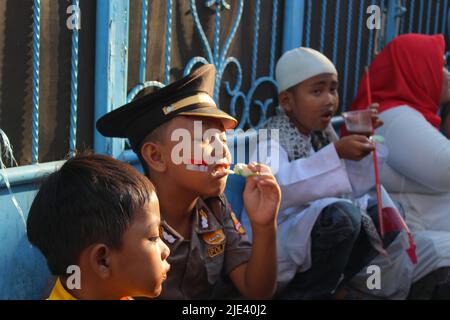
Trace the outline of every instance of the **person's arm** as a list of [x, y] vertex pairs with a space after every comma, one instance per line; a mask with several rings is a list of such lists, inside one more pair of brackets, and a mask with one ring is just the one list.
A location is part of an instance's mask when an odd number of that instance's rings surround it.
[[430, 194], [434, 194], [437, 192], [421, 184], [408, 178], [401, 174], [386, 163], [382, 171], [380, 176], [381, 182], [386, 189], [393, 193], [411, 193]]
[[[346, 171], [352, 186], [353, 192], [353, 196], [357, 198], [365, 194], [371, 190], [375, 185], [375, 173], [373, 151], [371, 153], [359, 161], [345, 160]], [[386, 161], [389, 153], [386, 146], [378, 142], [376, 147], [377, 153], [378, 167], [380, 174], [387, 168]]]
[[277, 217], [281, 194], [280, 190], [276, 181], [269, 168], [263, 165], [249, 165], [253, 172], [257, 171], [264, 174], [262, 175], [248, 177], [243, 196], [245, 205], [251, 224], [253, 237], [252, 244], [252, 250], [250, 258], [247, 263], [244, 263], [238, 266], [229, 273], [229, 277], [242, 294], [248, 298], [257, 299], [268, 299], [272, 297], [276, 289], [277, 267], [276, 237], [277, 223]]
[[395, 170], [409, 179], [417, 182], [429, 188], [438, 192], [445, 192], [450, 191], [450, 142], [446, 137], [430, 124], [426, 120], [420, 113], [409, 107], [405, 106], [391, 109], [384, 112], [379, 115], [385, 124], [377, 132], [385, 138], [385, 143], [389, 150], [388, 164]]
[[256, 156], [256, 150], [250, 157], [251, 160], [266, 164], [271, 168], [280, 186], [282, 193], [281, 210], [295, 206], [303, 205], [311, 201], [326, 197], [336, 196], [345, 193], [352, 193], [352, 188], [346, 170], [344, 163], [339, 157], [334, 144], [330, 144], [318, 152], [307, 158], [289, 161], [286, 151], [275, 141], [261, 142], [259, 146], [259, 157]]

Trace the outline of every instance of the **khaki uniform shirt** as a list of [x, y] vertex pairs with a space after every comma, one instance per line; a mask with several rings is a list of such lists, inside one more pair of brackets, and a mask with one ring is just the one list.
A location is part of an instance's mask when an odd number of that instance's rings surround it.
[[250, 258], [252, 247], [242, 226], [235, 216], [225, 197], [221, 196], [198, 201], [192, 218], [191, 240], [185, 239], [164, 221], [161, 222], [162, 239], [167, 244], [171, 251], [168, 261], [172, 266], [163, 285], [160, 299], [202, 299], [221, 298], [221, 286], [230, 286], [229, 273], [240, 265], [247, 262]]

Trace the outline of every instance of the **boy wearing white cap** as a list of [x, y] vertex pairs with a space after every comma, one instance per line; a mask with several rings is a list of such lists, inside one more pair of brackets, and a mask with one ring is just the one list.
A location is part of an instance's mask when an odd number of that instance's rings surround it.
[[[280, 114], [269, 119], [264, 128], [279, 130], [279, 141], [269, 140], [267, 147], [270, 153], [277, 152], [279, 156], [263, 158], [252, 155], [250, 160], [257, 160], [279, 170], [274, 173], [282, 191], [282, 199], [278, 222], [278, 278], [280, 298], [291, 299], [318, 299], [339, 298], [339, 288], [346, 283], [375, 257], [380, 253], [386, 254], [385, 248], [396, 238], [398, 232], [388, 233], [382, 241], [376, 230], [377, 218], [377, 203], [365, 194], [373, 185], [371, 179], [361, 179], [350, 167], [367, 169], [370, 159], [369, 155], [374, 149], [373, 145], [365, 135], [352, 135], [339, 139], [331, 125], [331, 120], [339, 105], [337, 70], [331, 61], [321, 53], [309, 48], [298, 48], [286, 52], [279, 60], [276, 67], [276, 77], [279, 93], [279, 103], [283, 110]], [[405, 298], [410, 287], [399, 290], [394, 287], [388, 295], [392, 298]], [[370, 106], [374, 111], [374, 127], [382, 125], [376, 116], [377, 104]], [[244, 212], [243, 219], [244, 226], [247, 221]], [[278, 158], [280, 163], [271, 163]]]

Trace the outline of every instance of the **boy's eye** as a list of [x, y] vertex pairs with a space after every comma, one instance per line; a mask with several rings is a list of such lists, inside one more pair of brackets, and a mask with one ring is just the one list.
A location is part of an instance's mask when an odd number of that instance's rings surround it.
[[150, 236], [149, 241], [153, 242], [157, 242], [160, 238], [160, 236], [154, 236], [156, 237], [151, 237]]

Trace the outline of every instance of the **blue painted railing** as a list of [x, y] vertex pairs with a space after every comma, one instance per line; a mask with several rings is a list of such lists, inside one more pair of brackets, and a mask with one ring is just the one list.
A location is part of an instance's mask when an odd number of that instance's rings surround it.
[[[242, 68], [238, 59], [228, 55], [231, 44], [240, 25], [244, 9], [245, 0], [236, 1], [237, 14], [232, 23], [231, 29], [222, 46], [220, 42], [221, 22], [221, 15], [224, 10], [230, 10], [231, 6], [224, 0], [213, 0], [201, 1], [189, 0], [190, 8], [196, 32], [201, 42], [204, 56], [196, 56], [187, 61], [184, 71], [185, 76], [197, 65], [211, 63], [215, 65], [217, 71], [214, 98], [218, 103], [223, 76], [229, 66], [233, 65], [237, 71], [234, 87], [228, 82], [224, 83], [227, 94], [231, 97], [229, 109], [231, 114], [240, 119], [239, 128], [250, 127], [258, 128], [265, 122], [268, 109], [274, 103], [272, 98], [262, 101], [253, 99], [259, 86], [270, 84], [276, 93], [276, 84], [274, 79], [276, 39], [278, 20], [279, 0], [272, 0], [272, 9], [269, 60], [269, 71], [267, 75], [258, 76], [257, 72], [259, 43], [260, 39], [260, 24], [261, 0], [256, 0], [253, 21], [253, 43], [251, 57], [251, 86], [248, 90], [242, 89], [243, 75]], [[120, 74], [121, 80], [116, 83], [108, 83], [109, 88], [105, 88], [105, 77], [111, 76], [111, 70], [103, 70], [108, 64], [109, 55], [105, 54], [105, 40], [113, 35], [103, 34], [109, 30], [97, 29], [97, 61], [96, 114], [96, 119], [103, 114], [120, 105], [132, 100], [142, 89], [149, 87], [161, 87], [170, 82], [171, 45], [173, 5], [171, 0], [167, 1], [166, 18], [164, 71], [163, 83], [154, 80], [148, 81], [145, 70], [146, 66], [148, 23], [148, 1], [142, 1], [140, 41], [140, 64], [139, 83], [132, 88], [125, 99], [122, 97], [114, 99], [114, 105], [108, 98], [107, 90], [124, 92], [122, 84], [127, 82], [126, 73]], [[94, 149], [97, 152], [110, 154], [114, 156], [128, 159], [129, 156], [121, 155], [124, 150], [123, 140], [117, 139], [104, 138], [96, 132]], [[209, 42], [200, 20], [198, 7], [200, 3], [214, 11], [215, 16], [212, 46]], [[106, 21], [115, 21], [117, 12], [110, 11], [110, 17], [105, 16], [105, 4], [99, 1], [97, 9], [102, 16], [98, 18], [98, 26], [105, 25]], [[255, 124], [251, 123], [249, 114], [253, 105], [259, 109], [259, 121]], [[243, 102], [243, 110], [241, 115], [237, 115], [237, 106], [238, 102]], [[122, 24], [128, 24], [129, 17], [122, 14], [120, 18]], [[127, 64], [127, 55], [122, 53], [120, 65]], [[293, 15], [292, 20], [297, 19]], [[101, 65], [102, 71], [99, 75]], [[297, 8], [297, 4], [292, 6]]]

